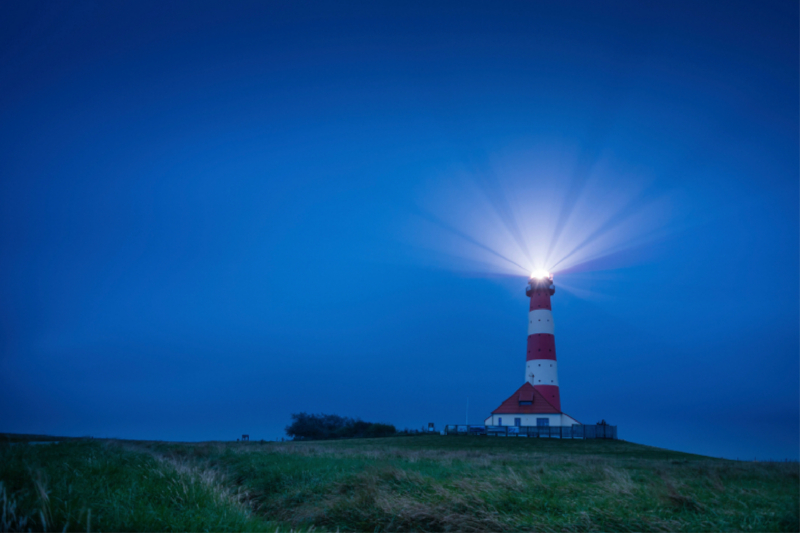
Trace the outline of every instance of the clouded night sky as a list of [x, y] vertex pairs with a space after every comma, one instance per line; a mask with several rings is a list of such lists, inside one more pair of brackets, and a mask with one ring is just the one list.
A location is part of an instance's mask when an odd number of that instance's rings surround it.
[[524, 293], [529, 268], [550, 268], [555, 276], [554, 314], [563, 410], [586, 424], [606, 419], [629, 441], [730, 458], [797, 458], [800, 441], [798, 133], [798, 3], [713, 2], [304, 3], [20, 2], [0, 7], [0, 431], [175, 440], [280, 438], [294, 411], [334, 413], [413, 428], [429, 423], [479, 423], [524, 382], [528, 303]]

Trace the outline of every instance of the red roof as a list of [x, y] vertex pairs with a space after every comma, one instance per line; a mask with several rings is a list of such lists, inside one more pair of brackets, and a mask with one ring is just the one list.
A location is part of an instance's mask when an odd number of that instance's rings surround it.
[[523, 387], [518, 390], [518, 400], [520, 401], [533, 402], [534, 398], [534, 387]]
[[[529, 382], [528, 381], [491, 413], [493, 414], [560, 414], [560, 411], [547, 401], [544, 396], [540, 393]], [[532, 402], [529, 404], [520, 405], [520, 402]]]

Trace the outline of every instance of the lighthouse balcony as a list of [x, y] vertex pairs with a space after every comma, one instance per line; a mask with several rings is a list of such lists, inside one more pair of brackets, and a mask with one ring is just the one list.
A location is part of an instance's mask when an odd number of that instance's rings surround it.
[[527, 297], [531, 297], [532, 295], [537, 293], [544, 294], [551, 296], [555, 294], [555, 288], [553, 283], [549, 281], [549, 284], [529, 283], [526, 287], [526, 291], [525, 293]]

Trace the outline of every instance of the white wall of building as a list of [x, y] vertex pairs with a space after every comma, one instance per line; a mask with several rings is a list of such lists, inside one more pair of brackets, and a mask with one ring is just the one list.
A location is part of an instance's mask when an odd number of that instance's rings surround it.
[[562, 425], [567, 425], [580, 424], [580, 422], [568, 415], [562, 413]]
[[484, 421], [484, 425], [507, 426], [516, 426], [515, 419], [520, 417], [521, 421], [520, 426], [538, 426], [537, 419], [542, 418], [547, 418], [549, 422], [549, 426], [568, 426], [581, 423], [568, 415], [563, 414], [508, 414], [492, 415]]

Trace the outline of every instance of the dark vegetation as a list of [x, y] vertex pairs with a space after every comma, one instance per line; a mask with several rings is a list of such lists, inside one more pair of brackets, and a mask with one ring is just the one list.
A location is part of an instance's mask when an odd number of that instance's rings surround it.
[[291, 415], [292, 423], [285, 428], [286, 435], [298, 440], [324, 440], [346, 438], [368, 438], [392, 436], [396, 434], [396, 427], [389, 424], [365, 422], [360, 420], [336, 415], [297, 413]]
[[0, 436], [0, 503], [4, 530], [235, 531], [315, 530], [329, 531], [798, 531], [799, 468], [797, 463], [745, 463], [686, 454], [619, 441], [430, 436], [273, 443], [241, 442], [175, 443], [131, 441], [58, 439], [58, 443], [28, 444], [24, 438], [6, 439]]

